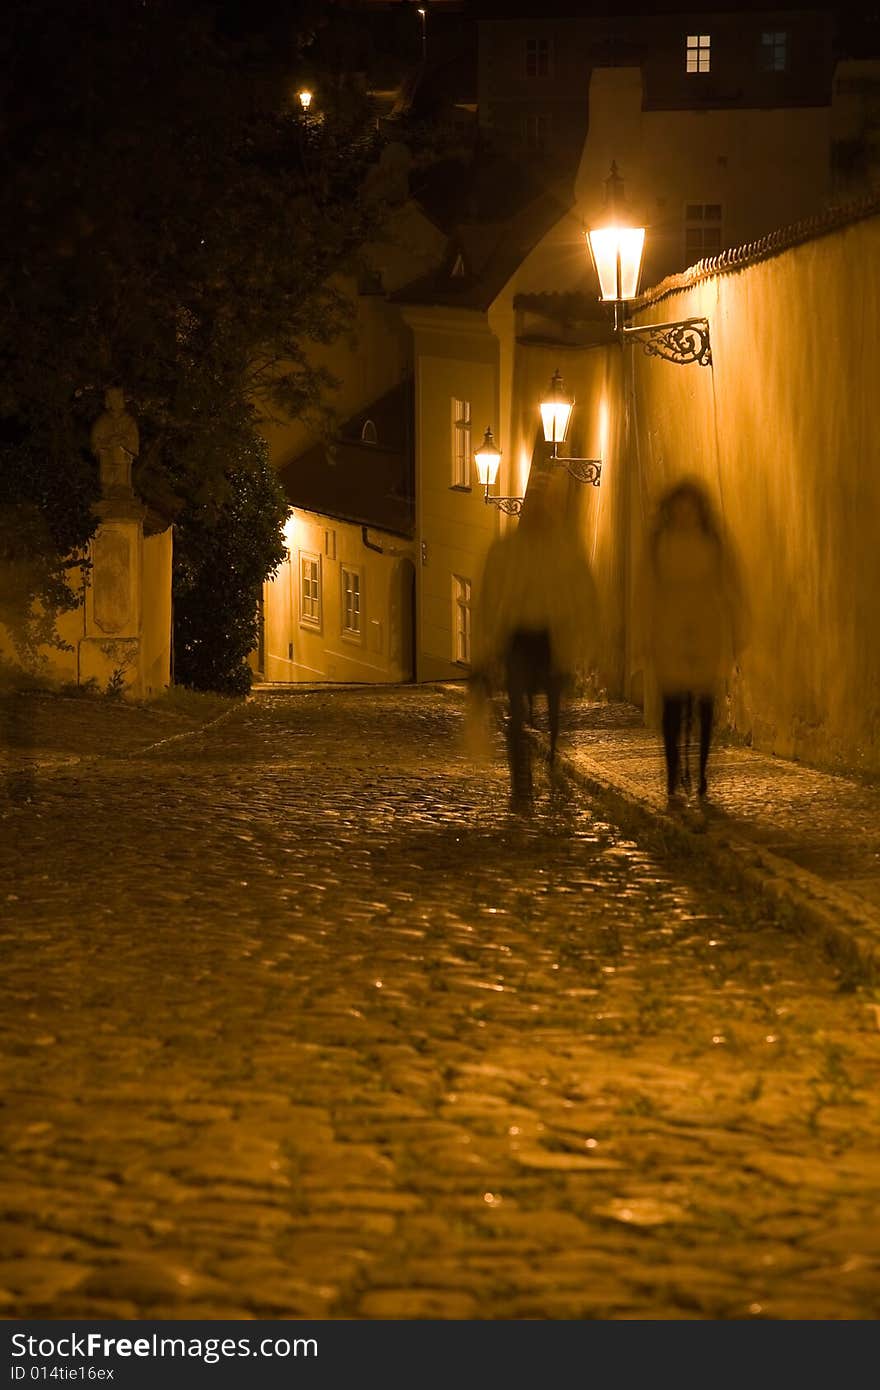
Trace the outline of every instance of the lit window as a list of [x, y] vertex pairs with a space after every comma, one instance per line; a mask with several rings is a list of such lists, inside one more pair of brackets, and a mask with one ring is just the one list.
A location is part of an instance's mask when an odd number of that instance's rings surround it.
[[452, 487], [470, 488], [471, 449], [471, 407], [469, 401], [453, 397], [452, 404]]
[[717, 254], [722, 249], [722, 208], [720, 204], [694, 204], [686, 204], [684, 221], [685, 233], [685, 253], [689, 261], [698, 260], [704, 257]]
[[542, 152], [548, 147], [550, 139], [551, 121], [550, 115], [546, 113], [527, 113], [523, 119], [523, 128], [526, 147], [531, 151]]
[[453, 599], [454, 660], [459, 663], [470, 664], [471, 655], [471, 580], [457, 575], [452, 575]]
[[704, 34], [699, 35], [689, 34], [686, 40], [686, 73], [706, 73], [710, 72], [711, 46], [711, 36]]
[[774, 31], [772, 32], [763, 32], [761, 36], [760, 53], [760, 66], [762, 71], [773, 72], [786, 71], [788, 64], [788, 33], [784, 31]]
[[321, 589], [320, 556], [300, 551], [300, 621], [313, 626], [319, 626], [321, 621]]
[[551, 55], [551, 41], [547, 38], [528, 38], [526, 42], [526, 76], [531, 77], [550, 77]]
[[360, 575], [358, 571], [343, 566], [341, 571], [342, 589], [342, 624], [343, 634], [360, 636], [362, 632], [361, 619], [361, 600]]

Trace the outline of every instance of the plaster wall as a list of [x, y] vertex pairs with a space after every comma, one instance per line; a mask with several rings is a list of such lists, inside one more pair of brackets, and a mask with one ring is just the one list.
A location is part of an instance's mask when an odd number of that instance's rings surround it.
[[[779, 754], [831, 766], [880, 771], [880, 535], [880, 428], [876, 410], [880, 371], [880, 217], [859, 221], [752, 266], [707, 280], [655, 303], [634, 320], [643, 324], [705, 315], [710, 321], [713, 365], [680, 367], [644, 356], [636, 346], [623, 348], [630, 422], [628, 453], [631, 531], [627, 568], [631, 585], [658, 494], [685, 472], [699, 476], [710, 490], [740, 561], [752, 611], [751, 642], [730, 681], [722, 716], [754, 745]], [[638, 698], [644, 688], [640, 616], [630, 598], [626, 663], [627, 689]]]
[[515, 453], [524, 461], [549, 456], [541, 425], [539, 407], [554, 370], [560, 370], [566, 390], [575, 400], [568, 435], [559, 452], [564, 455], [601, 460], [602, 472], [599, 487], [576, 481], [563, 466], [556, 469], [553, 476], [554, 506], [580, 532], [597, 587], [598, 607], [592, 645], [596, 661], [595, 668], [582, 674], [590, 679], [594, 690], [618, 698], [624, 689], [623, 651], [627, 606], [627, 522], [628, 474], [620, 356], [616, 346], [579, 347], [529, 342], [517, 344], [515, 397], [518, 407], [513, 436]]
[[[468, 488], [453, 486], [453, 400], [470, 401], [472, 449], [478, 446], [488, 425], [500, 435], [499, 345], [480, 313], [448, 315], [426, 310], [413, 320], [416, 357], [416, 435], [419, 637], [418, 680], [455, 679], [467, 675], [468, 665], [457, 663], [455, 649], [453, 575], [470, 580], [474, 597], [486, 552], [502, 521], [498, 508], [486, 504], [471, 461]], [[502, 440], [502, 467], [493, 491], [497, 495], [512, 495], [514, 484], [510, 455]]]
[[651, 284], [697, 260], [702, 253], [685, 251], [684, 229], [686, 204], [721, 204], [721, 248], [744, 244], [778, 228], [820, 211], [831, 197], [830, 168], [831, 106], [685, 110], [644, 110], [641, 72], [638, 68], [600, 68], [593, 71], [590, 87], [590, 126], [575, 184], [578, 209], [588, 226], [603, 216], [604, 184], [614, 159], [625, 182], [625, 193], [637, 223], [648, 228], [643, 284]]
[[[412, 543], [371, 530], [367, 535], [374, 545], [382, 544], [386, 553], [381, 555], [364, 544], [361, 526], [295, 508], [287, 525], [289, 556], [273, 579], [264, 584], [265, 680], [281, 682], [346, 681], [382, 683], [412, 679]], [[304, 553], [319, 559], [320, 617], [317, 625], [303, 620], [300, 587], [300, 557]], [[360, 580], [360, 635], [354, 635], [344, 630], [342, 572], [344, 566], [356, 571]]]

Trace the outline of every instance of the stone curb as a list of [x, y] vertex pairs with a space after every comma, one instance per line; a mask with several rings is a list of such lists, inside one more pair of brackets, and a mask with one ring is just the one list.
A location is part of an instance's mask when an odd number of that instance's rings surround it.
[[[558, 746], [556, 768], [570, 780], [601, 797], [614, 819], [626, 826], [661, 831], [665, 840], [714, 864], [720, 872], [788, 909], [797, 927], [807, 927], [818, 936], [828, 954], [845, 968], [868, 976], [872, 981], [880, 978], [880, 915], [861, 899], [783, 857], [739, 835], [726, 831], [711, 833], [719, 824], [711, 820], [698, 826], [655, 807], [626, 778], [611, 779], [600, 765], [584, 753], [573, 754]], [[549, 751], [546, 736], [530, 730], [529, 737], [546, 760]]]

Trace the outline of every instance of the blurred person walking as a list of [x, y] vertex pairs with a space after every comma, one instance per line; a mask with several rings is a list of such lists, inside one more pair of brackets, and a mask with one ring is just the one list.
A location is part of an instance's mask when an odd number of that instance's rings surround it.
[[513, 810], [527, 810], [533, 802], [533, 784], [530, 746], [526, 731], [536, 695], [545, 694], [547, 700], [551, 764], [555, 756], [562, 698], [580, 662], [594, 659], [598, 626], [596, 591], [585, 552], [573, 526], [552, 503], [552, 470], [536, 466], [531, 475], [518, 526], [493, 542], [487, 555], [475, 611], [472, 688], [487, 694], [503, 688], [507, 698], [506, 742], [511, 784], [511, 803]]
[[[662, 730], [668, 795], [672, 806], [680, 803], [681, 792], [691, 793], [689, 746], [695, 712], [699, 722], [699, 798], [707, 797], [707, 771], [717, 696], [747, 640], [747, 604], [732, 546], [724, 539], [706, 488], [696, 479], [683, 479], [661, 496], [649, 540], [643, 587], [648, 647], [662, 701]], [[684, 765], [682, 769], [682, 733], [684, 745]]]

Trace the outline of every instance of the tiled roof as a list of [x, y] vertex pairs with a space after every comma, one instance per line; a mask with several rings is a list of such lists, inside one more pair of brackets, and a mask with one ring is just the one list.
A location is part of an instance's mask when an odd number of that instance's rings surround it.
[[[404, 382], [349, 419], [332, 440], [315, 444], [280, 468], [279, 475], [292, 506], [408, 537], [414, 533], [414, 479], [412, 437], [413, 390], [411, 382]], [[361, 436], [366, 420], [374, 423], [377, 443], [365, 442]]]

